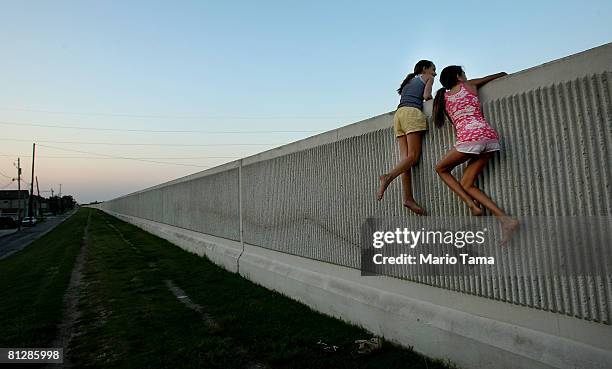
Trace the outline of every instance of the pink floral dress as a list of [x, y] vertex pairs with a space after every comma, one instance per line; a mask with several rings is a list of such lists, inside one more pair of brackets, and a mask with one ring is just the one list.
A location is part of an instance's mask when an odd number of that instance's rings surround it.
[[453, 94], [445, 93], [445, 108], [455, 128], [456, 134], [456, 140], [455, 149], [460, 152], [475, 154], [500, 150], [499, 139], [497, 132], [488, 124], [483, 115], [478, 96], [470, 91], [461, 83], [459, 92]]

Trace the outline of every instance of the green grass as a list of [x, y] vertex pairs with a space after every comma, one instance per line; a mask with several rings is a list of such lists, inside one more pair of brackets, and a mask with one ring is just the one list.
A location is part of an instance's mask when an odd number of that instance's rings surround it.
[[57, 326], [61, 320], [63, 296], [68, 286], [72, 269], [78, 252], [87, 216], [84, 212], [80, 212], [67, 220], [26, 248], [0, 261], [0, 347], [49, 347], [57, 333]]
[[[368, 356], [358, 356], [353, 349], [353, 340], [369, 338], [371, 334], [360, 328], [318, 313], [284, 296], [254, 284], [234, 273], [227, 272], [203, 258], [184, 251], [168, 242], [99, 211], [84, 208], [71, 220], [75, 235], [81, 235], [87, 213], [91, 211], [91, 218], [88, 254], [80, 297], [79, 309], [82, 315], [76, 326], [79, 335], [72, 341], [70, 359], [74, 367], [83, 368], [131, 367], [140, 368], [246, 368], [255, 363], [262, 363], [271, 368], [446, 368], [442, 363], [425, 358], [409, 350], [386, 343], [382, 351]], [[208, 326], [199, 313], [187, 308], [168, 290], [164, 280], [171, 280], [188, 294], [193, 302], [200, 305], [218, 324], [218, 328]], [[321, 351], [316, 344], [319, 339], [343, 348], [334, 354]], [[29, 277], [31, 285], [41, 283], [40, 275]], [[75, 247], [64, 246], [67, 251], [74, 262]], [[34, 347], [31, 342], [21, 339], [25, 346]], [[20, 286], [22, 282], [17, 278], [11, 283]], [[126, 243], [120, 234], [132, 244]]]

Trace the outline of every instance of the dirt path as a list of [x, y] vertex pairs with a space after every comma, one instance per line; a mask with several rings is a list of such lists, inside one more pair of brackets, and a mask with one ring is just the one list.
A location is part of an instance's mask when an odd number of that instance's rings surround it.
[[[188, 308], [200, 314], [205, 324], [214, 332], [218, 332], [222, 330], [218, 323], [205, 311], [201, 305], [194, 303], [186, 293], [179, 287], [175, 285], [173, 281], [169, 280], [165, 280], [164, 282], [169, 291], [182, 303]], [[266, 365], [260, 362], [249, 362], [243, 369], [270, 369]], [[246, 352], [245, 347], [237, 346], [233, 348], [237, 352]]]
[[182, 289], [178, 287], [170, 280], [164, 280], [167, 287], [174, 295], [178, 300], [190, 309], [196, 311], [201, 315], [204, 322], [208, 327], [216, 331], [220, 329], [219, 325], [217, 324], [207, 312], [203, 310], [202, 306], [193, 302]]
[[83, 269], [87, 259], [89, 229], [91, 218], [91, 212], [88, 217], [80, 247], [80, 250], [72, 270], [70, 281], [67, 291], [63, 299], [63, 313], [62, 320], [58, 328], [59, 333], [52, 346], [53, 347], [59, 347], [63, 348], [63, 353], [64, 359], [63, 368], [68, 368], [73, 367], [69, 361], [69, 348], [72, 338], [76, 335], [75, 328], [75, 324], [80, 317], [80, 313], [78, 309], [79, 297], [79, 293], [82, 285], [83, 275]]

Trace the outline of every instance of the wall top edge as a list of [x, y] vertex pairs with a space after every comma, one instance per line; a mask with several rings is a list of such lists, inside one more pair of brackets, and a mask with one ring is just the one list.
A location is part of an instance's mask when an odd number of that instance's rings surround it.
[[612, 42], [558, 59], [541, 64], [527, 69], [516, 72], [492, 82], [481, 88], [480, 93], [483, 103], [510, 96], [559, 83], [563, 83], [588, 76], [612, 71]]
[[200, 178], [238, 168], [240, 167], [241, 158], [234, 161], [222, 164], [211, 168], [169, 181], [130, 193], [116, 198], [109, 201], [118, 200], [127, 197], [157, 189], [188, 181], [194, 180]]

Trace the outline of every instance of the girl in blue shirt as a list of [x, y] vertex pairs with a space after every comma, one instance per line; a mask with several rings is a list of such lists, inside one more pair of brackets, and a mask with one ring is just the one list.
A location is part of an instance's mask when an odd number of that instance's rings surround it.
[[419, 160], [421, 152], [422, 133], [427, 129], [427, 121], [423, 109], [423, 101], [432, 99], [432, 85], [437, 71], [432, 61], [422, 60], [415, 65], [413, 72], [406, 77], [397, 91], [400, 96], [400, 102], [394, 116], [394, 131], [400, 150], [402, 159], [391, 171], [379, 177], [380, 185], [377, 195], [377, 200], [382, 200], [385, 191], [389, 184], [397, 177], [401, 175], [403, 191], [403, 205], [415, 213], [421, 215], [425, 213], [423, 209], [414, 199], [411, 186], [411, 169]]

